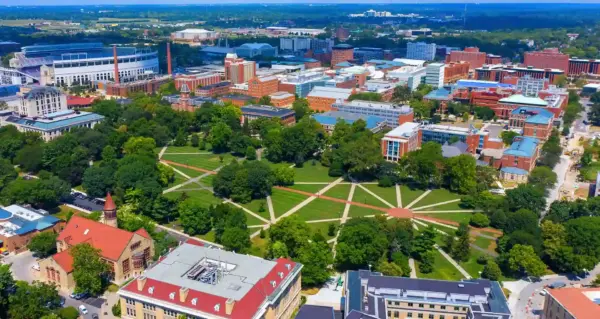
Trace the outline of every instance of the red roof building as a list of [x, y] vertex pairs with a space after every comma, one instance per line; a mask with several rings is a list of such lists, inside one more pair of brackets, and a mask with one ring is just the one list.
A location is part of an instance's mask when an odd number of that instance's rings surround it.
[[137, 278], [120, 289], [118, 293], [121, 299], [121, 310], [125, 317], [140, 319], [150, 317], [162, 318], [184, 316], [190, 318], [231, 318], [239, 319], [262, 318], [291, 318], [293, 311], [299, 306], [300, 296], [300, 273], [302, 265], [283, 258], [271, 261], [186, 242], [179, 246], [161, 259], [158, 263]]
[[591, 319], [598, 319], [600, 312], [600, 305], [597, 300], [600, 300], [600, 288], [589, 288], [585, 289], [579, 288], [562, 288], [560, 289], [549, 289], [545, 297], [543, 312], [543, 318], [552, 319], [562, 318]]
[[67, 106], [69, 109], [89, 107], [91, 106], [95, 99], [95, 97], [83, 97], [67, 95]]

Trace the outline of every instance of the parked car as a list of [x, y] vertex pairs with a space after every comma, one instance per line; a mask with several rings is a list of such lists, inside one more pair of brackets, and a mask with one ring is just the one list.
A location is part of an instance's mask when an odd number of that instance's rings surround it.
[[81, 293], [73, 293], [69, 295], [72, 298], [78, 300], [84, 299], [88, 297], [89, 297], [89, 293], [85, 292]]
[[556, 281], [558, 282], [555, 282], [549, 285], [548, 287], [552, 289], [562, 288], [566, 286], [566, 283], [561, 281]]
[[84, 315], [88, 313], [88, 312], [87, 308], [83, 305], [80, 305], [78, 308], [80, 312]]
[[544, 296], [549, 292], [545, 289], [544, 289], [542, 290], [541, 290], [539, 294], [543, 296]]

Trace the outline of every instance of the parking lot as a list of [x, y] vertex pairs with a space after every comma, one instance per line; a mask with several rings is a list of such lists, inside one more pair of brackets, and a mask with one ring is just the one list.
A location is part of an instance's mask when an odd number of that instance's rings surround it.
[[84, 194], [80, 192], [73, 192], [70, 197], [65, 202], [88, 211], [102, 211], [104, 206], [104, 201], [101, 199], [97, 199], [91, 198]]

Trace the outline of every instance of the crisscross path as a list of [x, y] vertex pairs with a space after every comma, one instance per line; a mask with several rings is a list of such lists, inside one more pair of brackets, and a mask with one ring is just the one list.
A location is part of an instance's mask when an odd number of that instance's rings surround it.
[[340, 203], [353, 205], [380, 211], [388, 213], [386, 212], [390, 209], [366, 204], [362, 203], [349, 201], [341, 199], [323, 195], [319, 195], [317, 194], [299, 190], [278, 186], [274, 186], [274, 188], [287, 191], [296, 193], [308, 196], [315, 196], [318, 198], [327, 200]]

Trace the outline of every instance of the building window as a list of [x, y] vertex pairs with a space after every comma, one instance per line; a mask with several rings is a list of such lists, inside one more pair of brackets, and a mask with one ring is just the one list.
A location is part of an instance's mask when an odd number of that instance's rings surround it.
[[156, 316], [152, 314], [144, 313], [143, 316], [144, 319], [156, 319]]
[[443, 305], [441, 306], [440, 306], [442, 310], [445, 310], [447, 308], [445, 307], [447, 306]]
[[164, 314], [167, 316], [175, 317], [177, 316], [177, 312], [176, 312], [172, 310], [166, 309], [164, 309]]
[[420, 308], [424, 308], [424, 304], [419, 304], [418, 307]]
[[418, 318], [423, 318], [423, 314], [421, 313], [419, 313], [418, 316]]
[[132, 299], [126, 299], [126, 304], [133, 305], [135, 305], [135, 301]]
[[412, 318], [413, 316], [412, 312], [408, 312], [407, 315], [408, 318]]
[[153, 312], [156, 308], [156, 306], [154, 305], [143, 303], [143, 309], [152, 310]]
[[150, 256], [150, 247], [148, 247], [144, 249], [144, 258], [145, 260], [149, 260]]
[[130, 270], [130, 264], [129, 259], [124, 259], [122, 263], [123, 273], [128, 273]]
[[413, 307], [414, 306], [413, 303], [408, 303], [409, 308], [410, 307]]
[[434, 315], [433, 314], [429, 314], [428, 318], [430, 319], [434, 319]]
[[461, 308], [458, 307], [454, 307], [454, 310], [457, 311]]
[[129, 316], [136, 317], [136, 313], [135, 309], [130, 308], [126, 308], [127, 315]]
[[392, 316], [392, 312], [388, 310], [387, 312], [387, 316], [390, 317]]
[[130, 246], [130, 249], [133, 250], [134, 250], [140, 247], [141, 245], [141, 241], [139, 241], [135, 243]]
[[435, 305], [431, 304], [429, 306], [430, 310], [431, 309], [435, 308]]
[[439, 318], [440, 319], [445, 319], [445, 316], [444, 315], [440, 315]]

